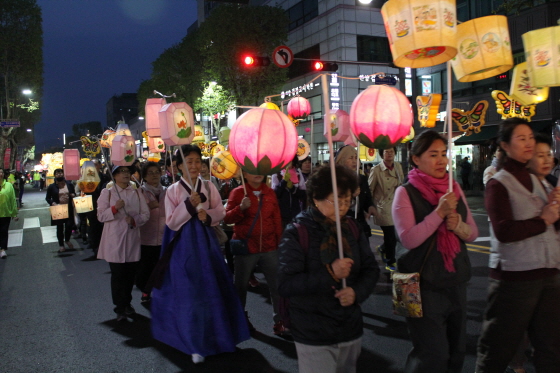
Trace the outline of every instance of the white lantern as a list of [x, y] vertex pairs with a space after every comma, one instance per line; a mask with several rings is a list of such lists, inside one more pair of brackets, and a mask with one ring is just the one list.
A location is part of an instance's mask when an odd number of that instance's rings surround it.
[[74, 205], [77, 213], [86, 213], [94, 210], [93, 205], [92, 196], [90, 195], [86, 195], [88, 196], [80, 197], [74, 197], [73, 200]]

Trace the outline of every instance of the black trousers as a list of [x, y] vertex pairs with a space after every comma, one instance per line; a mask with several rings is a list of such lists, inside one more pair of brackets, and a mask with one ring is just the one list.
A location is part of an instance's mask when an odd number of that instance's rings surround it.
[[151, 274], [155, 267], [159, 259], [161, 250], [161, 246], [153, 246], [141, 245], [141, 258], [138, 265], [136, 276], [136, 285], [142, 292], [147, 293], [146, 285], [149, 279]]
[[9, 226], [12, 218], [10, 217], [0, 217], [0, 249], [4, 250], [7, 249], [8, 242]]
[[74, 222], [73, 218], [68, 218], [65, 222], [57, 224], [57, 236], [58, 242], [60, 247], [64, 246], [64, 242], [70, 241], [73, 225], [74, 227]]
[[87, 213], [87, 217], [89, 224], [88, 235], [88, 239], [91, 250], [92, 248], [96, 253], [99, 246], [103, 230], [103, 223], [99, 222], [97, 218], [97, 210], [95, 209]]
[[385, 254], [388, 264], [394, 264], [396, 261], [395, 257], [396, 237], [395, 226], [381, 226], [384, 236], [384, 241], [383, 250]]
[[126, 306], [130, 305], [132, 298], [132, 292], [135, 280], [138, 262], [119, 263], [113, 263], [109, 262], [111, 273], [111, 289], [113, 304], [117, 307], [113, 310], [117, 313], [123, 313]]
[[87, 213], [80, 213], [78, 214], [80, 222], [80, 226], [78, 228], [83, 242], [87, 240], [87, 228], [88, 230], [87, 221]]

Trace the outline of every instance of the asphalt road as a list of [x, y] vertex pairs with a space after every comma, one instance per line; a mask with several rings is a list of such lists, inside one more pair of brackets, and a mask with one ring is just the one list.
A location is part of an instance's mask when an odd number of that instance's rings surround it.
[[[111, 300], [109, 265], [104, 261], [92, 259], [90, 250], [80, 248], [79, 241], [72, 240], [76, 249], [60, 255], [50, 222], [49, 210], [44, 199], [46, 193], [27, 187], [19, 222], [12, 222], [8, 258], [0, 261], [0, 372], [208, 372], [231, 373], [297, 372], [296, 350], [292, 342], [272, 334], [272, 310], [266, 295], [266, 286], [262, 275], [257, 273], [262, 286], [251, 290], [247, 302], [247, 309], [257, 332], [252, 339], [239, 345], [237, 352], [208, 357], [204, 364], [194, 366], [190, 357], [150, 338], [150, 311], [140, 303], [140, 292], [135, 288], [132, 302], [139, 315], [134, 322], [116, 323]], [[381, 278], [372, 296], [363, 304], [364, 332], [362, 353], [358, 363], [358, 372], [402, 373], [407, 354], [411, 347], [404, 319], [393, 315], [391, 308], [391, 285], [383, 268]], [[474, 274], [468, 288], [468, 352], [463, 371], [472, 373], [474, 368], [476, 344], [481, 328], [482, 315], [486, 302], [488, 248], [488, 222], [479, 199], [473, 199], [473, 209], [482, 240], [468, 246]], [[372, 248], [381, 243], [382, 234], [378, 227], [373, 227]], [[22, 243], [17, 242], [21, 233]]]

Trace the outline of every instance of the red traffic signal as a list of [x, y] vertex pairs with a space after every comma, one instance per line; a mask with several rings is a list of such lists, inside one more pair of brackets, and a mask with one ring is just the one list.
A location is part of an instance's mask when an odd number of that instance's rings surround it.
[[314, 71], [337, 71], [339, 66], [335, 63], [331, 62], [315, 61], [312, 66]]
[[251, 55], [245, 55], [242, 60], [245, 67], [253, 67], [260, 66], [264, 67], [270, 65], [270, 61], [269, 57], [259, 57]]

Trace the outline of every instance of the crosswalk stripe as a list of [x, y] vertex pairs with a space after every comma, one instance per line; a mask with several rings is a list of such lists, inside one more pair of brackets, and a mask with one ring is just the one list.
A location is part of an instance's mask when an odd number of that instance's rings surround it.
[[8, 248], [13, 247], [18, 247], [22, 246], [23, 233], [23, 229], [18, 229], [20, 230], [9, 230], [8, 235]]
[[491, 239], [491, 237], [478, 237], [474, 242], [486, 241], [490, 241]]
[[55, 242], [59, 242], [56, 236], [56, 226], [47, 226], [45, 227], [41, 227], [41, 232], [43, 243], [43, 244]]
[[40, 226], [40, 224], [39, 217], [33, 217], [31, 218], [25, 218], [24, 221], [23, 229], [34, 228], [39, 228]]

